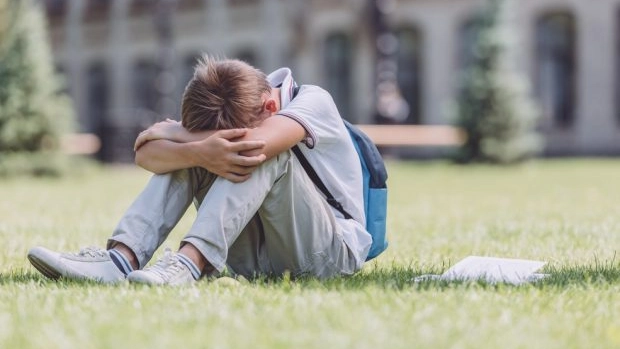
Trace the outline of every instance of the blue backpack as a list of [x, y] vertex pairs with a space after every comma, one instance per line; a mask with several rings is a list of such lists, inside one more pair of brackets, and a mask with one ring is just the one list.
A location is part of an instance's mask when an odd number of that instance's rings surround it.
[[[352, 139], [360, 160], [363, 177], [364, 210], [366, 217], [366, 229], [372, 237], [372, 244], [366, 260], [370, 260], [376, 257], [386, 249], [388, 245], [386, 231], [387, 195], [387, 173], [384, 162], [378, 149], [369, 137], [358, 128], [347, 121], [342, 119]], [[326, 197], [329, 204], [343, 214], [346, 219], [352, 219], [352, 217], [327, 189], [324, 184], [298, 147], [294, 146], [292, 150], [309, 176], [317, 187]], [[295, 89], [292, 97], [296, 96], [299, 88]]]

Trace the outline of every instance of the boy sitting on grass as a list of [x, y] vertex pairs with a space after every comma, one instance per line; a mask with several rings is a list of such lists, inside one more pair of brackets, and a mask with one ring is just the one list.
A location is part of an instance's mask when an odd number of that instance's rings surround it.
[[[155, 174], [121, 219], [107, 243], [107, 249], [87, 248], [75, 253], [58, 253], [42, 247], [31, 248], [27, 256], [35, 268], [50, 278], [89, 279], [110, 283], [126, 280], [139, 283], [180, 285], [194, 282], [203, 276], [216, 274], [227, 267], [233, 273], [251, 277], [261, 274], [278, 276], [287, 271], [294, 276], [309, 275], [321, 278], [351, 274], [361, 269], [369, 250], [371, 238], [365, 227], [361, 169], [356, 151], [331, 96], [318, 86], [303, 85], [293, 100], [293, 92], [296, 85], [288, 68], [280, 68], [268, 76], [240, 60], [218, 59], [205, 56], [196, 66], [194, 75], [185, 90], [182, 105], [182, 122], [167, 120], [156, 124], [141, 133], [135, 143], [137, 165]], [[193, 200], [197, 208], [197, 217], [182, 241], [177, 254], [167, 250], [156, 263], [146, 266], [155, 252], [181, 218]], [[329, 205], [310, 179], [290, 149], [297, 144], [330, 191], [354, 218], [349, 220]]]

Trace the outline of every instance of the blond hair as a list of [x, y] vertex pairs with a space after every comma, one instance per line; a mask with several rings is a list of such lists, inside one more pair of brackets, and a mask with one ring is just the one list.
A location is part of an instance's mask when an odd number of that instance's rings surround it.
[[263, 95], [270, 92], [271, 88], [264, 73], [245, 62], [235, 59], [218, 59], [208, 55], [203, 55], [196, 65], [193, 77], [186, 86], [183, 96], [181, 110], [182, 124], [188, 131], [227, 129], [249, 127], [253, 126], [260, 120], [260, 116], [263, 111]]

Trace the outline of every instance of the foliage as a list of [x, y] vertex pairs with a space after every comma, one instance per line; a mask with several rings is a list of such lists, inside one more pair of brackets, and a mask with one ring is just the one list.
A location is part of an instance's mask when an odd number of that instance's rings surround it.
[[[59, 78], [54, 72], [53, 62], [47, 36], [46, 24], [41, 2], [30, 0], [2, 0], [0, 7], [0, 70], [0, 145], [0, 173], [4, 175], [24, 173], [50, 174], [59, 172], [58, 163], [59, 138], [63, 131], [68, 131], [72, 117], [72, 110], [68, 98], [60, 92], [62, 88]], [[32, 162], [32, 166], [25, 166], [24, 162]]]
[[459, 96], [456, 105], [457, 124], [465, 130], [468, 136], [466, 143], [461, 147], [457, 160], [464, 162], [473, 162], [512, 163], [526, 159], [536, 154], [541, 149], [541, 140], [534, 130], [537, 119], [537, 111], [529, 97], [526, 83], [515, 72], [512, 66], [512, 61], [515, 48], [509, 29], [510, 22], [508, 15], [513, 0], [488, 0], [485, 10], [475, 21], [476, 38], [472, 49], [473, 55], [471, 63], [466, 69], [462, 78]]
[[[618, 348], [620, 344], [620, 265], [616, 253], [619, 249], [620, 212], [618, 206], [620, 160], [560, 160], [556, 161], [534, 161], [510, 168], [485, 165], [459, 166], [443, 163], [388, 163], [391, 191], [387, 210], [391, 248], [354, 276], [329, 280], [277, 278], [232, 284], [204, 281], [190, 287], [101, 286], [91, 282], [49, 281], [34, 271], [25, 258], [28, 248], [38, 244], [57, 250], [75, 250], [88, 244], [104, 245], [118, 219], [150, 177], [146, 171], [124, 167], [106, 168], [86, 175], [57, 178], [12, 178], [0, 182], [0, 211], [0, 348], [165, 348], [182, 346], [192, 348], [474, 348], [537, 349]], [[552, 275], [541, 283], [519, 286], [436, 282], [412, 283], [412, 278], [420, 274], [439, 273], [469, 254], [544, 260], [550, 262], [543, 271]], [[195, 210], [191, 208], [165, 244], [174, 248], [193, 222]]]

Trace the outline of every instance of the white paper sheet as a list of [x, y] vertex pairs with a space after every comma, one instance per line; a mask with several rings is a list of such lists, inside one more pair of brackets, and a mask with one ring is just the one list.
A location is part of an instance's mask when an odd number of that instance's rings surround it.
[[516, 285], [521, 283], [539, 280], [547, 276], [546, 274], [535, 273], [547, 263], [547, 262], [519, 259], [491, 257], [469, 256], [454, 265], [441, 275], [423, 275], [414, 279], [414, 281], [418, 282], [431, 279], [436, 280], [454, 281], [459, 280], [463, 281], [482, 280], [491, 283], [503, 282]]

